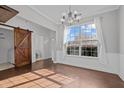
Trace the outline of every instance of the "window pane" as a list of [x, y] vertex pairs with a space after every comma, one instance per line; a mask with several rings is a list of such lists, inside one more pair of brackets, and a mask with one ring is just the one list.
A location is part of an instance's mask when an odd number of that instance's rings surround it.
[[70, 33], [68, 33], [72, 36], [79, 36], [80, 34], [80, 26], [73, 26], [75, 27], [70, 27]]
[[[93, 24], [91, 23], [89, 24], [85, 24], [81, 26], [73, 26], [68, 28], [67, 37], [67, 45], [68, 43], [67, 48], [67, 54], [70, 55], [79, 55], [79, 52], [81, 52], [81, 56], [90, 56], [97, 57], [98, 55], [98, 51], [97, 47], [98, 49], [97, 44], [98, 46], [97, 42], [98, 43], [96, 36], [97, 36], [96, 29], [96, 27], [94, 23]], [[80, 48], [82, 49], [79, 49]], [[79, 51], [80, 50], [82, 51]]]
[[74, 53], [74, 51], [70, 51], [70, 55], [73, 55]]
[[75, 50], [74, 55], [79, 55], [79, 46], [75, 46], [75, 48], [74, 52]]
[[79, 55], [79, 51], [75, 51], [74, 54], [75, 55]]
[[71, 50], [69, 46], [67, 48], [67, 54], [70, 55], [70, 50]]

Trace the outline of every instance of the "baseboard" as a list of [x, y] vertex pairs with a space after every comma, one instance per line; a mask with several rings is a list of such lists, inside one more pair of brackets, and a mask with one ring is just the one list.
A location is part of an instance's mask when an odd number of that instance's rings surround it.
[[61, 63], [63, 62], [57, 61], [53, 61], [53, 63]]
[[124, 54], [120, 54], [120, 69], [119, 74], [120, 78], [124, 81]]
[[34, 62], [33, 60], [33, 63], [39, 61], [50, 60], [52, 60], [52, 58], [38, 58], [37, 60], [36, 58]]
[[36, 60], [36, 61], [45, 60], [43, 58], [39, 58], [37, 59]]
[[52, 59], [53, 58], [49, 58], [45, 59], [39, 59], [34, 62], [42, 62], [40, 61], [47, 62], [51, 62], [49, 61], [53, 62]]
[[124, 82], [124, 75], [120, 74], [118, 75]]

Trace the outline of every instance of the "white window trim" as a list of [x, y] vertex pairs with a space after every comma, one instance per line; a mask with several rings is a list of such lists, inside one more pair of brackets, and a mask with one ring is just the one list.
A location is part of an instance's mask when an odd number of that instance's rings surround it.
[[[79, 50], [79, 55], [69, 55], [66, 53], [67, 49], [67, 43], [66, 45], [66, 49], [64, 46], [63, 48], [64, 52], [64, 56], [69, 57], [76, 57], [85, 58], [98, 59], [100, 58], [100, 47], [101, 49], [100, 45], [97, 46], [98, 50], [97, 49], [98, 53], [98, 56], [97, 57], [89, 56], [81, 56], [81, 45], [80, 43]], [[95, 22], [93, 21], [89, 21], [75, 25], [65, 27], [65, 31], [70, 27], [77, 26], [81, 26], [85, 24], [87, 24], [94, 23], [96, 26]], [[99, 44], [98, 33], [96, 37], [98, 41]], [[96, 28], [96, 30], [97, 30], [97, 29]], [[65, 34], [64, 35], [65, 37]]]

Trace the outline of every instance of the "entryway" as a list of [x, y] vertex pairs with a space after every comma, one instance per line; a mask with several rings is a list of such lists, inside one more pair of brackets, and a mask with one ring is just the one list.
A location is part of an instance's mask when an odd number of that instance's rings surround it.
[[14, 67], [13, 62], [14, 64], [14, 31], [9, 30], [11, 29], [5, 29], [7, 28], [0, 27], [0, 71], [3, 70], [8, 69]]

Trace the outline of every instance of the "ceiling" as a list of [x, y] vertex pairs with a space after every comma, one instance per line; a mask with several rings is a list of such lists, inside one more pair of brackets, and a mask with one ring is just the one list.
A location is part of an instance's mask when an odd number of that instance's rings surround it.
[[[60, 22], [60, 19], [63, 12], [68, 12], [69, 5], [30, 5], [29, 7], [33, 9], [35, 11], [43, 16], [44, 16], [51, 21], [57, 24], [61, 23]], [[115, 5], [72, 5], [71, 8], [73, 10], [75, 10], [81, 13], [82, 13], [82, 17], [84, 17], [98, 14], [113, 10], [117, 9], [119, 6]]]
[[[30, 21], [50, 29], [54, 31], [57, 31], [58, 29], [58, 24], [62, 23], [60, 22], [60, 18], [61, 18], [63, 12], [68, 12], [69, 5], [9, 5], [9, 7], [10, 7], [20, 12], [18, 13], [20, 14], [16, 15], [22, 18]], [[88, 17], [100, 14], [105, 12], [112, 11], [119, 8], [119, 6], [117, 5], [71, 5], [72, 10], [75, 10], [81, 13], [82, 13], [82, 18], [87, 17]]]

